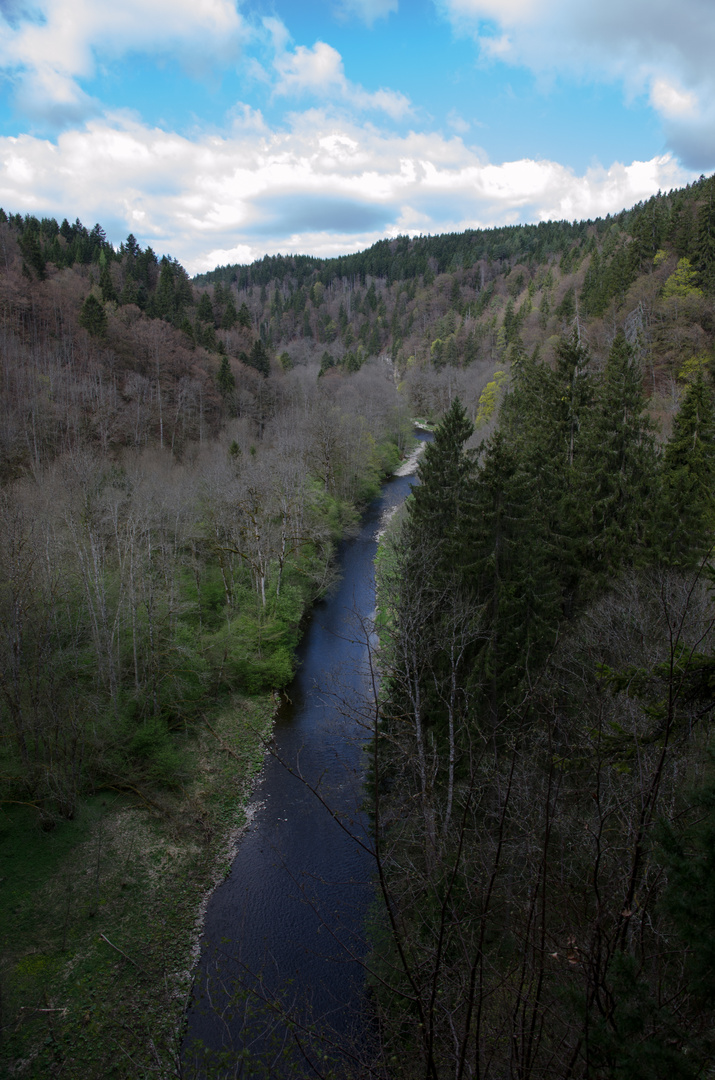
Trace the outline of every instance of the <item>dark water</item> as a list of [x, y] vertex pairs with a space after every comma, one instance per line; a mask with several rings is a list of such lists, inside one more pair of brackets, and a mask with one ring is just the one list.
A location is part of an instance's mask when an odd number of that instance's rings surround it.
[[[340, 546], [340, 585], [316, 607], [299, 650], [300, 665], [275, 726], [275, 755], [268, 758], [255, 796], [256, 812], [243, 838], [228, 878], [213, 894], [207, 911], [202, 950], [184, 1048], [185, 1074], [251, 1078], [325, 1075], [326, 1065], [317, 1065], [319, 1053], [342, 1062], [339, 1072], [346, 1074], [351, 1053], [364, 1053], [368, 1030], [361, 1017], [364, 976], [359, 960], [365, 954], [364, 927], [372, 896], [373, 863], [365, 820], [361, 813], [367, 732], [356, 715], [366, 687], [368, 650], [360, 622], [374, 615], [374, 565], [378, 533], [386, 516], [406, 498], [415, 477], [393, 477], [365, 513], [359, 535]], [[198, 1043], [227, 1057], [210, 1069], [196, 1064]], [[327, 805], [322, 805], [310, 787], [318, 788]]]

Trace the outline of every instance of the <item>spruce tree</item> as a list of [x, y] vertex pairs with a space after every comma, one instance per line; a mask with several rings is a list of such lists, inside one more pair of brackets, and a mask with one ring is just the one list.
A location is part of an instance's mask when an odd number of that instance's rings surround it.
[[495, 727], [504, 711], [523, 693], [524, 678], [533, 678], [552, 645], [561, 611], [558, 567], [549, 533], [551, 526], [544, 502], [546, 491], [534, 458], [524, 442], [513, 441], [500, 429], [492, 437], [484, 450], [476, 480], [471, 525], [469, 574], [471, 591], [482, 614], [483, 642], [473, 665], [473, 679]]
[[686, 391], [663, 456], [660, 472], [660, 497], [658, 507], [657, 535], [653, 538], [655, 546], [666, 563], [691, 569], [711, 550], [715, 528], [715, 412], [712, 389], [700, 368]]
[[530, 358], [524, 350], [514, 358], [512, 369], [512, 387], [502, 403], [500, 426], [516, 456], [522, 477], [518, 483], [527, 490], [531, 527], [538, 533], [543, 595], [550, 597], [547, 606], [551, 606], [559, 593], [564, 613], [570, 614], [581, 573], [573, 508], [575, 489], [573, 460], [578, 457], [582, 419], [590, 406], [592, 392], [590, 379], [586, 373], [588, 355], [575, 336], [559, 345], [556, 370], [538, 360], [537, 349]]
[[245, 362], [256, 370], [266, 378], [270, 373], [270, 362], [268, 353], [265, 347], [258, 338], [253, 344], [250, 352], [247, 357]]
[[101, 338], [105, 335], [107, 327], [107, 317], [104, 309], [102, 305], [94, 295], [90, 293], [85, 300], [79, 315], [79, 324], [93, 336]]
[[228, 396], [235, 387], [235, 377], [231, 368], [228, 356], [223, 354], [217, 375], [217, 383], [221, 394], [224, 398]]
[[203, 292], [197, 307], [197, 319], [207, 324], [214, 325], [214, 315], [211, 300], [207, 292]]
[[118, 295], [112, 279], [105, 253], [103, 251], [100, 260], [101, 269], [100, 272], [99, 285], [101, 292], [103, 302], [118, 302]]
[[646, 556], [647, 521], [655, 482], [656, 460], [654, 441], [642, 385], [642, 372], [632, 349], [621, 331], [614, 340], [592, 409], [585, 415], [576, 474], [577, 486], [576, 501], [578, 527], [581, 533], [581, 558], [592, 579], [592, 585], [598, 592], [624, 566], [642, 563]]
[[704, 289], [710, 293], [715, 292], [715, 177], [711, 177], [707, 184], [706, 199], [699, 212], [697, 223], [698, 227], [696, 247], [696, 263], [700, 276], [700, 282]]
[[[397, 715], [414, 712], [417, 728], [423, 733], [423, 725], [429, 726], [439, 744], [445, 738], [452, 749], [451, 760], [455, 749], [454, 713], [446, 701], [459, 692], [453, 681], [462, 669], [471, 665], [477, 613], [469, 594], [467, 568], [471, 556], [470, 551], [474, 459], [464, 445], [475, 429], [458, 398], [437, 427], [433, 443], [427, 445], [418, 469], [419, 482], [407, 504], [407, 512], [401, 536], [399, 595], [394, 602], [394, 633], [404, 668], [397, 680], [392, 706]], [[454, 645], [455, 635], [462, 638], [459, 664], [455, 660]], [[401, 699], [398, 686], [410, 683], [409, 701]], [[425, 764], [421, 758], [423, 785], [426, 777]], [[417, 739], [423, 753], [421, 733]]]
[[457, 397], [436, 429], [433, 442], [426, 447], [418, 469], [419, 486], [415, 487], [408, 508], [408, 531], [410, 544], [427, 544], [440, 551], [439, 561], [452, 565], [464, 541], [463, 528], [466, 516], [469, 512], [474, 466], [473, 457], [464, 451], [464, 444], [474, 432], [474, 426]]

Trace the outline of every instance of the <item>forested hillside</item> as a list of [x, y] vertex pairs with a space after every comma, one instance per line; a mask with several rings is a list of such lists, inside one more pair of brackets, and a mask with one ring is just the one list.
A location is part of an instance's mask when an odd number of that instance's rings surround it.
[[[712, 900], [715, 878], [712, 725], [715, 702], [715, 617], [712, 558], [715, 523], [715, 410], [710, 332], [714, 296], [706, 258], [696, 265], [658, 248], [649, 274], [603, 306], [592, 291], [606, 259], [594, 249], [578, 295], [590, 318], [575, 313], [546, 364], [514, 339], [509, 382], [494, 432], [475, 448], [472, 419], [455, 400], [419, 467], [421, 482], [382, 554], [380, 571], [382, 699], [376, 712], [372, 796], [384, 908], [373, 932], [374, 992], [392, 1075], [436, 1077], [691, 1078], [711, 1076], [715, 1047], [715, 944]], [[699, 210], [702, 250], [712, 206], [705, 200]], [[654, 421], [674, 414], [667, 437]], [[657, 285], [657, 274], [670, 258], [670, 273]]]
[[476, 364], [491, 373], [507, 363], [518, 339], [530, 353], [538, 344], [543, 358], [552, 359], [554, 343], [576, 323], [586, 330], [594, 351], [603, 359], [617, 328], [622, 327], [631, 343], [638, 337], [640, 355], [651, 380], [651, 390], [667, 392], [666, 378], [676, 373], [682, 353], [709, 346], [713, 331], [711, 305], [699, 303], [704, 293], [711, 295], [715, 278], [715, 195], [712, 178], [684, 190], [659, 195], [625, 212], [596, 221], [547, 223], [441, 236], [384, 240], [362, 253], [326, 261], [304, 257], [268, 257], [247, 267], [225, 267], [195, 279], [200, 286], [212, 284], [217, 320], [228, 288], [247, 306], [253, 325], [267, 343], [291, 362], [319, 358], [324, 371], [334, 365], [353, 371], [369, 356], [390, 355], [403, 378], [403, 390], [414, 412], [444, 411], [436, 373], [449, 369], [454, 385], [460, 386], [460, 373]]
[[216, 332], [207, 294], [195, 295], [183, 268], [128, 239], [117, 254], [103, 238], [101, 230], [14, 218], [1, 224], [4, 259], [0, 280], [3, 321], [2, 365], [2, 714], [6, 793], [34, 803], [50, 824], [55, 814], [72, 815], [78, 794], [99, 782], [116, 785], [151, 778], [171, 784], [181, 779], [180, 759], [169, 736], [194, 722], [207, 702], [232, 686], [251, 691], [281, 687], [289, 680], [302, 612], [331, 582], [333, 546], [384, 472], [395, 465], [411, 434], [388, 366], [371, 365], [350, 380], [318, 380], [315, 368], [279, 369], [240, 311], [229, 330]]
[[[335, 544], [411, 443], [411, 419], [442, 423], [421, 467], [422, 484], [381, 555], [381, 691], [371, 785], [388, 917], [374, 928], [375, 1002], [393, 1075], [439, 1077], [706, 1077], [712, 1055], [712, 912], [698, 899], [713, 889], [710, 734], [713, 678], [710, 551], [715, 523], [712, 351], [715, 332], [715, 178], [604, 219], [382, 241], [366, 252], [331, 260], [279, 255], [191, 280], [179, 263], [129, 238], [116, 250], [100, 228], [0, 212], [0, 795], [5, 815], [29, 813], [36, 828], [58, 835], [88, 798], [129, 795], [159, 817], [188, 798], [195, 751], [221, 705], [288, 684], [304, 611], [331, 586]], [[5, 1001], [19, 1027], [17, 980], [32, 947], [6, 940]], [[52, 948], [66, 960], [66, 928]]]
[[0, 380], [0, 902], [3, 910], [0, 970], [0, 1070], [25, 1062], [18, 1075], [127, 1076], [126, 1060], [168, 1064], [177, 1053], [200, 901], [226, 859], [227, 838], [237, 826], [277, 701], [268, 697], [291, 681], [303, 616], [334, 580], [335, 546], [412, 440], [411, 428], [388, 363], [370, 363], [349, 378], [321, 379], [316, 364], [284, 370], [258, 337], [241, 303], [226, 328], [216, 327], [212, 305], [175, 261], [141, 249], [132, 236], [115, 252], [100, 230], [2, 214], [0, 224]]

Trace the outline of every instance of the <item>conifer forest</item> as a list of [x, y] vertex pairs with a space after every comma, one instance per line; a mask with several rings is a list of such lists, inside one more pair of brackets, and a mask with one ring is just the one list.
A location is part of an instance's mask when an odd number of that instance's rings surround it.
[[[312, 608], [335, 587], [339, 543], [413, 447], [416, 422], [435, 432], [419, 460], [418, 484], [379, 542], [376, 623], [364, 628], [373, 679], [359, 712], [365, 728], [365, 802], [373, 845], [375, 898], [366, 934], [366, 998], [374, 1039], [337, 1066], [312, 1059], [304, 1074], [341, 1080], [712, 1080], [715, 1071], [715, 558], [715, 176], [604, 218], [391, 239], [345, 257], [273, 256], [190, 278], [179, 262], [129, 238], [116, 249], [100, 227], [0, 211], [0, 1069], [18, 1079], [188, 1076], [180, 1049], [201, 898], [225, 870], [227, 836], [237, 825], [269, 739], [272, 716], [295, 671], [295, 651]], [[215, 1077], [258, 1077], [244, 1058], [216, 1066]]]

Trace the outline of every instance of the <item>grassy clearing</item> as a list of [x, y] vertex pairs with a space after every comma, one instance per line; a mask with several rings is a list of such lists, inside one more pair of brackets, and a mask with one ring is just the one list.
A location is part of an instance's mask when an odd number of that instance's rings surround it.
[[180, 792], [144, 792], [134, 795], [102, 792], [82, 801], [74, 820], [60, 823], [52, 832], [41, 831], [35, 810], [19, 805], [0, 810], [0, 1072], [24, 1080], [160, 1077], [174, 1075], [197, 934], [197, 916], [209, 886], [221, 878], [228, 868], [233, 837], [244, 822], [246, 800], [263, 759], [263, 739], [270, 734], [275, 702], [265, 698], [233, 700], [231, 707], [202, 726], [199, 734], [185, 741], [193, 779]]

